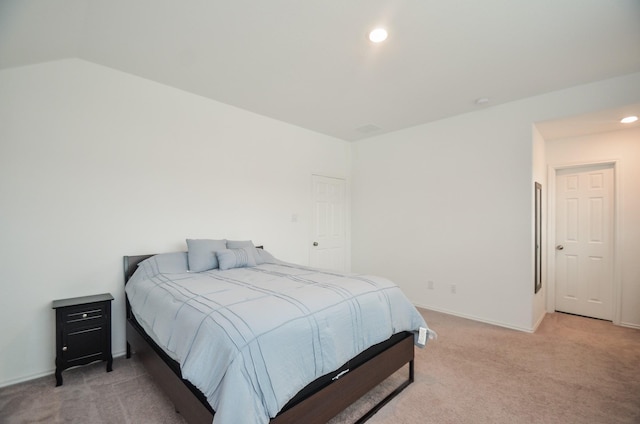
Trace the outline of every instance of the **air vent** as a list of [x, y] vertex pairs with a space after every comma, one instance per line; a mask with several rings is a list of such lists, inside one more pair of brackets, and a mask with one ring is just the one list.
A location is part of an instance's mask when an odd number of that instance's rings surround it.
[[368, 134], [376, 132], [381, 130], [382, 128], [379, 127], [373, 124], [367, 124], [356, 129], [356, 131], [357, 131], [364, 134]]

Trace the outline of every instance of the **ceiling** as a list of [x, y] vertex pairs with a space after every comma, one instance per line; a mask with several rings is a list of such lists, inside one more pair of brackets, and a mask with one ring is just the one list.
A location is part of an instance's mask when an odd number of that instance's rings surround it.
[[[640, 0], [445, 0], [271, 0], [267, 1], [231, 0], [0, 0], [0, 69], [71, 57], [87, 60], [331, 136], [352, 141], [552, 91], [640, 71]], [[388, 28], [389, 40], [376, 46], [366, 38], [369, 31], [379, 25]], [[479, 107], [475, 99], [487, 97], [490, 103]]]
[[629, 124], [620, 124], [621, 117], [634, 116], [640, 117], [640, 103], [636, 103], [621, 107], [555, 120], [540, 122], [536, 122], [536, 127], [544, 139], [548, 141], [589, 135], [593, 134], [610, 132], [632, 128], [640, 128], [640, 120]]

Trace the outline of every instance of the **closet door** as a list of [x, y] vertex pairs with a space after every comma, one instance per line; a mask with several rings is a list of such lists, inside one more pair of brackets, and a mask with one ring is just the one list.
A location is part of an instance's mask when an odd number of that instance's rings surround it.
[[312, 197], [313, 201], [312, 214], [312, 235], [310, 255], [310, 265], [314, 267], [339, 271], [346, 271], [346, 183], [344, 179], [316, 175], [312, 175]]
[[556, 310], [586, 316], [608, 320], [613, 319], [613, 221], [614, 213], [613, 190], [613, 168], [609, 165], [598, 165], [579, 168], [573, 168], [557, 171], [556, 179]]

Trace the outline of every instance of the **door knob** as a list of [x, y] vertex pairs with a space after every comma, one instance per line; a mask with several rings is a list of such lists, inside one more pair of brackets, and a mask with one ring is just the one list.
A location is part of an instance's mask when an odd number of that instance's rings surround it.
[[318, 242], [313, 242], [313, 246], [318, 246]]
[[562, 245], [557, 245], [556, 248], [556, 250], [563, 250], [564, 248], [564, 246]]

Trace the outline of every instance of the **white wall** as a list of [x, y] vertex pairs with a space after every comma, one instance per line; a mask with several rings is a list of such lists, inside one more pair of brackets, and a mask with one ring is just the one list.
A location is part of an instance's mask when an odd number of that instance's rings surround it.
[[[394, 278], [416, 304], [521, 329], [532, 329], [539, 313], [533, 295], [533, 188], [540, 148], [532, 134], [532, 123], [637, 102], [640, 97], [640, 73], [506, 104], [359, 142], [353, 145], [87, 62], [72, 59], [0, 71], [0, 295], [0, 386], [52, 372], [54, 365], [54, 319], [51, 300], [109, 291], [114, 295], [114, 353], [124, 352], [124, 306], [121, 255], [185, 249], [185, 237], [252, 238], [286, 261], [308, 262], [310, 176], [312, 172], [349, 176], [352, 166], [352, 269]], [[435, 281], [435, 290], [426, 290], [427, 280]], [[450, 284], [457, 284], [457, 294], [450, 293]], [[631, 270], [626, 279], [639, 275]], [[295, 212], [299, 222], [290, 222]]]
[[[55, 351], [52, 300], [105, 292], [113, 293], [113, 350], [116, 355], [125, 351], [122, 255], [186, 249], [185, 237], [251, 238], [285, 261], [308, 263], [311, 173], [318, 172], [348, 177], [350, 168], [350, 144], [97, 65], [72, 59], [0, 71], [0, 288], [0, 386], [53, 372]], [[295, 212], [298, 222], [290, 220]]]
[[[353, 148], [352, 269], [380, 274], [396, 281], [417, 305], [524, 330], [533, 330], [539, 316], [544, 313], [539, 296], [533, 295], [533, 180], [542, 168], [540, 138], [535, 143], [531, 128], [534, 122], [580, 114], [635, 103], [640, 99], [640, 73], [550, 93], [415, 127], [355, 143]], [[434, 281], [434, 291], [427, 288], [428, 280]], [[451, 285], [456, 285], [457, 294], [451, 293]]]
[[621, 172], [616, 181], [620, 183], [618, 190], [620, 197], [617, 202], [621, 209], [621, 221], [616, 224], [621, 226], [618, 232], [622, 237], [618, 254], [621, 263], [620, 278], [621, 285], [620, 324], [640, 329], [640, 260], [640, 190], [640, 128], [631, 129], [580, 137], [552, 140], [546, 142], [546, 156], [550, 167], [581, 163], [583, 164], [616, 160], [617, 166], [616, 172]]

